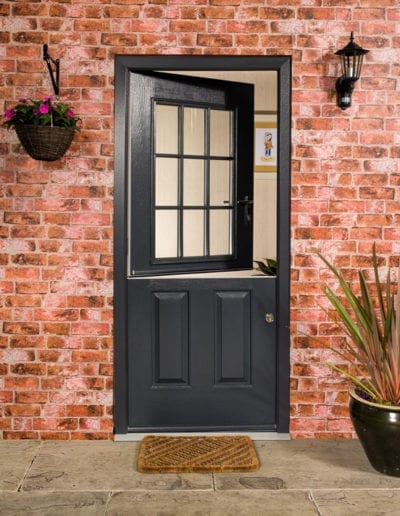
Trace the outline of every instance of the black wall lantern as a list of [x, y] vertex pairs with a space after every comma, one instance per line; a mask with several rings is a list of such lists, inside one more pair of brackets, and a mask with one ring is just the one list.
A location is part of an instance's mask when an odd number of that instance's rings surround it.
[[364, 55], [368, 53], [369, 51], [362, 48], [354, 42], [354, 33], [351, 31], [350, 41], [344, 48], [334, 53], [340, 56], [342, 71], [342, 76], [337, 79], [336, 86], [338, 106], [344, 110], [351, 106], [351, 98], [354, 87], [354, 83], [359, 79]]

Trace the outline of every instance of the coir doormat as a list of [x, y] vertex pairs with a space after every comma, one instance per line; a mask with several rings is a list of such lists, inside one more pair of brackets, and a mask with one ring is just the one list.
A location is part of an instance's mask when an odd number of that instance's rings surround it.
[[193, 436], [180, 437], [158, 436], [147, 436], [141, 441], [138, 460], [138, 471], [145, 473], [173, 473], [196, 472], [204, 473], [217, 472], [244, 472], [257, 470], [260, 466], [252, 440], [246, 436], [231, 436]]

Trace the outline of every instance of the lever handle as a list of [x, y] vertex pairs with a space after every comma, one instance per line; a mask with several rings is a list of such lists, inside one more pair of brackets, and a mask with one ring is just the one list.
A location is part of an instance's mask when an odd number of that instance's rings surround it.
[[244, 218], [246, 225], [250, 223], [251, 219], [251, 213], [250, 206], [254, 205], [254, 200], [249, 199], [248, 195], [247, 195], [242, 199], [237, 201], [237, 205], [240, 206], [244, 206]]

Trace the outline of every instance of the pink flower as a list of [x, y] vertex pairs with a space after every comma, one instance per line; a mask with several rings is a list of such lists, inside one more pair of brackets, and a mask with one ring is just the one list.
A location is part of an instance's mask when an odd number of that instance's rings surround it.
[[49, 106], [45, 104], [40, 104], [39, 108], [39, 112], [42, 114], [47, 114], [49, 111]]
[[15, 115], [15, 110], [13, 109], [7, 109], [5, 112], [5, 116], [8, 120], [12, 119]]
[[66, 115], [70, 118], [74, 118], [75, 114], [73, 110], [72, 109], [68, 109], [66, 114], [68, 114]]
[[46, 102], [48, 102], [52, 100], [52, 96], [50, 95], [45, 97], [44, 97], [43, 101]]

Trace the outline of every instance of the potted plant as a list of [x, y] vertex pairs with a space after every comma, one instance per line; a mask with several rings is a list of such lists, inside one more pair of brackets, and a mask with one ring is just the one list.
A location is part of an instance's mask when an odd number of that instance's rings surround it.
[[277, 274], [278, 267], [277, 260], [270, 258], [264, 258], [263, 261], [258, 261], [256, 260], [253, 262], [257, 264], [256, 270], [260, 271], [263, 275], [270, 276], [276, 276]]
[[328, 262], [320, 253], [319, 255], [339, 282], [341, 294], [336, 294], [329, 286], [324, 287], [324, 291], [334, 310], [330, 315], [341, 323], [347, 336], [343, 349], [330, 348], [347, 363], [348, 368], [332, 364], [327, 364], [334, 370], [339, 372], [351, 380], [350, 392], [350, 416], [357, 435], [372, 466], [381, 473], [394, 476], [400, 476], [400, 299], [400, 277], [398, 283], [396, 295], [393, 291], [390, 268], [386, 273], [386, 277], [382, 285], [379, 274], [380, 270], [374, 244], [372, 256], [373, 282], [368, 283], [364, 272], [358, 271], [359, 293], [345, 279], [341, 271]]
[[9, 129], [15, 129], [18, 137], [24, 148], [31, 157], [37, 160], [52, 161], [56, 160], [62, 157], [71, 145], [75, 132], [79, 130], [78, 123], [79, 119], [68, 105], [68, 104], [53, 100], [52, 96], [47, 96], [42, 100], [37, 101], [29, 99], [22, 99], [13, 107], [6, 110], [4, 114], [5, 120], [2, 124]]

